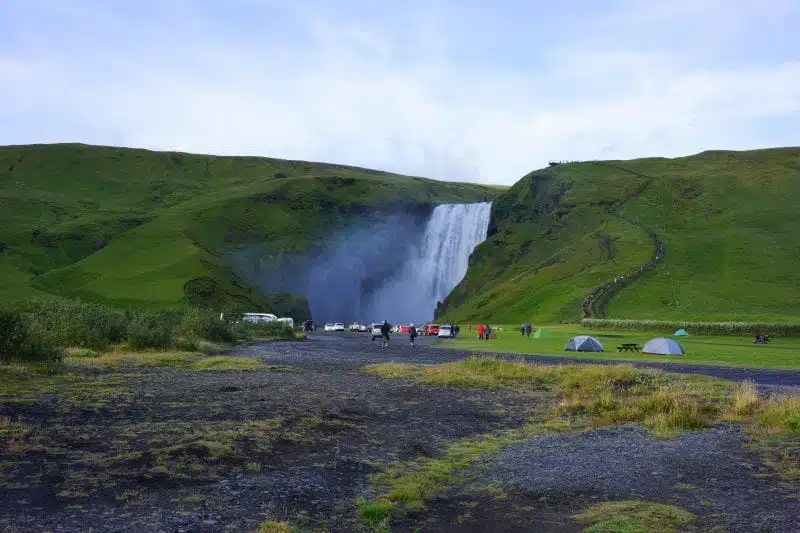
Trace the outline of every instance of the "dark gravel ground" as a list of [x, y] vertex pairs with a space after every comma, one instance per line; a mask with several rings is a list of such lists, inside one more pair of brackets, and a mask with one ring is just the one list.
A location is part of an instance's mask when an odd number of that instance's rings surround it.
[[772, 472], [761, 464], [759, 458], [745, 446], [746, 439], [738, 426], [721, 426], [709, 431], [686, 432], [676, 439], [657, 439], [636, 425], [570, 434], [538, 437], [509, 446], [497, 456], [476, 468], [475, 474], [487, 482], [497, 482], [528, 499], [562, 501], [593, 499], [614, 500], [638, 499], [672, 503], [697, 514], [707, 530], [716, 525], [724, 525], [728, 532], [783, 532], [800, 531], [800, 500], [792, 490], [777, 483]]
[[[366, 363], [390, 361], [434, 363], [463, 358], [466, 352], [433, 348], [430, 339], [420, 339], [415, 347], [396, 337], [386, 351], [363, 334], [319, 334], [302, 343], [257, 343], [237, 348], [232, 354], [259, 358], [269, 365], [291, 365], [302, 372], [200, 373], [177, 369], [130, 370], [129, 390], [104, 405], [84, 406], [49, 394], [32, 403], [0, 402], [0, 415], [22, 420], [32, 428], [32, 446], [19, 450], [0, 442], [0, 531], [107, 532], [184, 532], [251, 531], [264, 518], [291, 520], [332, 531], [359, 531], [352, 519], [352, 501], [369, 486], [368, 475], [390, 460], [435, 455], [451, 441], [524, 423], [524, 411], [536, 405], [530, 396], [498, 391], [461, 391], [426, 387], [361, 375], [356, 371]], [[567, 516], [594, 498], [637, 494], [665, 501], [678, 495], [674, 480], [696, 485], [697, 505], [679, 500], [700, 514], [726, 513], [736, 523], [729, 531], [794, 531], [790, 529], [745, 529], [766, 524], [765, 515], [772, 515], [778, 528], [800, 520], [795, 502], [786, 503], [767, 481], [751, 475], [764, 470], [734, 427], [692, 434], [673, 441], [656, 441], [637, 429], [625, 428], [604, 433], [557, 436], [518, 444], [474, 472], [477, 479], [507, 484], [508, 501], [452, 493], [433, 504], [430, 512], [398, 524], [396, 530], [447, 531], [579, 531]], [[167, 445], [186, 445], [181, 436], [191, 432], [212, 435], [278, 416], [281, 421], [274, 434], [240, 445], [232, 456], [212, 463], [191, 441], [178, 461], [159, 471], [152, 458]], [[772, 371], [736, 374], [767, 385], [775, 382]], [[260, 471], [247, 471], [247, 462], [260, 464]], [[86, 494], [63, 495], [78, 488]], [[541, 358], [542, 363], [556, 363], [553, 358]], [[464, 507], [473, 509], [464, 520]]]

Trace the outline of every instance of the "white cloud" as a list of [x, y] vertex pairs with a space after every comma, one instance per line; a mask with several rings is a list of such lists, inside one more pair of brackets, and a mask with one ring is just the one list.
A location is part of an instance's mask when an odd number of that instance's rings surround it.
[[[505, 34], [524, 34], [526, 6], [507, 6], [508, 19], [483, 23], [478, 13], [459, 7], [458, 2], [412, 3], [387, 15], [361, 15], [371, 8], [350, 4], [240, 0], [230, 5], [257, 11], [264, 23], [235, 17], [220, 23], [203, 3], [153, 4], [158, 14], [138, 13], [128, 28], [106, 3], [88, 19], [104, 25], [83, 25], [69, 0], [36, 0], [30, 9], [53, 10], [88, 40], [57, 45], [60, 31], [38, 26], [36, 13], [19, 31], [26, 46], [12, 53], [0, 44], [0, 98], [14, 95], [15, 109], [0, 110], [0, 121], [17, 127], [0, 129], [0, 142], [77, 141], [217, 153], [238, 153], [349, 163], [447, 179], [509, 183], [550, 160], [684, 155], [710, 148], [755, 148], [748, 121], [789, 115], [800, 110], [800, 60], [790, 60], [795, 44], [778, 30], [772, 35], [776, 57], [762, 47], [760, 56], [736, 62], [743, 41], [760, 42], [747, 20], [759, 21], [756, 29], [783, 24], [797, 12], [790, 2], [775, 2], [768, 11], [747, 0], [733, 8], [719, 0], [665, 2], [645, 11], [637, 2], [599, 18], [574, 19], [574, 32], [557, 39], [531, 28], [530, 48], [503, 48]], [[495, 43], [498, 47], [492, 62], [475, 58]]]

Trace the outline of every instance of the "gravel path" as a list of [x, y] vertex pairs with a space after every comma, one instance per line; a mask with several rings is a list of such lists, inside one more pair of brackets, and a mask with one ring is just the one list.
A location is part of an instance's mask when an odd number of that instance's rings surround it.
[[738, 426], [721, 426], [709, 431], [686, 432], [676, 439], [656, 439], [640, 427], [627, 426], [613, 429], [602, 429], [572, 434], [535, 437], [508, 447], [489, 461], [475, 468], [475, 474], [487, 482], [498, 482], [524, 494], [532, 500], [543, 498], [560, 501], [581, 498], [612, 500], [639, 499], [663, 502], [670, 501], [700, 516], [707, 525], [725, 525], [729, 533], [762, 532], [786, 533], [800, 530], [800, 500], [797, 493], [774, 482], [771, 473], [745, 445], [745, 438]]

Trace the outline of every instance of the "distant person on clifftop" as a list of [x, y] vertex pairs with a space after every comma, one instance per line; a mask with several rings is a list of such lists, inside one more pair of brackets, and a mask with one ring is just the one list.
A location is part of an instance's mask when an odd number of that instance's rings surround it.
[[529, 338], [531, 336], [532, 328], [532, 324], [530, 323], [525, 323], [524, 326], [525, 335]]

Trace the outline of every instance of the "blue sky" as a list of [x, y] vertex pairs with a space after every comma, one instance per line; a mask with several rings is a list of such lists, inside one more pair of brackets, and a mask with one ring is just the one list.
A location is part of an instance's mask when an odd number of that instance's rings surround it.
[[5, 0], [0, 3], [0, 144], [80, 142], [223, 154], [245, 154], [347, 163], [443, 179], [508, 184], [552, 159], [599, 159], [686, 155], [708, 149], [746, 149], [800, 143], [800, 3], [795, 0], [676, 0], [544, 1], [412, 0], [391, 3], [362, 0]]

